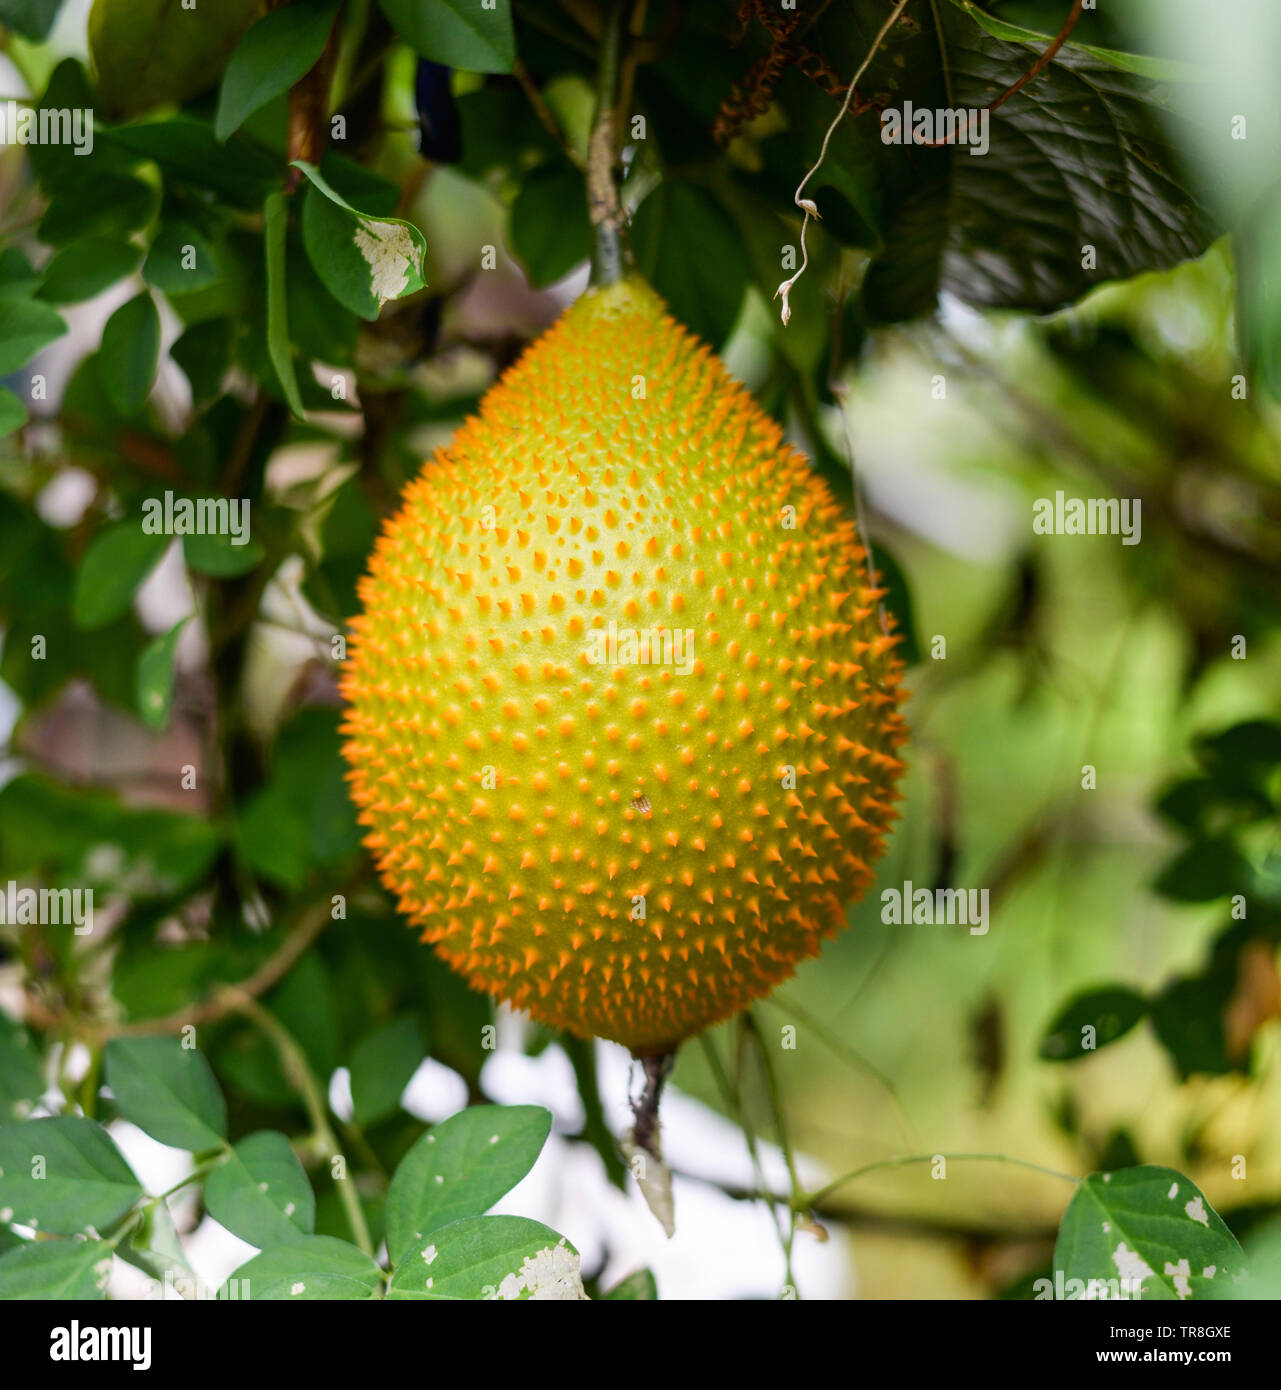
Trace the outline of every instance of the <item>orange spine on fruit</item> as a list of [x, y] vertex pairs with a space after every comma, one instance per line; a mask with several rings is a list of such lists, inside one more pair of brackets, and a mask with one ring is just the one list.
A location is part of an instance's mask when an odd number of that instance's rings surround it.
[[556, 1027], [617, 1040], [639, 1054], [660, 1052], [768, 993], [845, 921], [845, 907], [866, 889], [893, 815], [904, 730], [894, 637], [881, 632], [862, 547], [827, 487], [710, 350], [672, 320], [653, 291], [634, 279], [586, 294], [490, 389], [479, 410], [412, 483], [375, 544], [342, 684], [351, 791], [384, 882], [409, 920], [470, 983]]

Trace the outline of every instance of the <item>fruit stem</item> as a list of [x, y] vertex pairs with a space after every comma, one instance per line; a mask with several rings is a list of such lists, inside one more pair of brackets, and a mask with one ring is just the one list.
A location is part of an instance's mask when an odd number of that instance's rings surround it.
[[587, 157], [587, 192], [589, 217], [595, 231], [590, 284], [597, 287], [613, 284], [624, 278], [625, 258], [621, 232], [624, 218], [615, 180], [616, 138], [615, 130], [623, 23], [626, 0], [610, 0], [602, 34], [597, 83], [597, 98]]
[[634, 1120], [631, 1138], [636, 1146], [661, 1163], [661, 1151], [659, 1145], [659, 1106], [665, 1082], [675, 1062], [675, 1049], [661, 1054], [640, 1057], [645, 1079], [644, 1087], [639, 1098], [631, 1102]]

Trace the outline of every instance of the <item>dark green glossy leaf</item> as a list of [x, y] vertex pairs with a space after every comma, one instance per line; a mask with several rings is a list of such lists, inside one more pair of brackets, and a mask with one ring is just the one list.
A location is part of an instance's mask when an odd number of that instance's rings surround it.
[[198, 406], [218, 396], [223, 378], [230, 364], [235, 327], [231, 319], [219, 317], [193, 324], [174, 343], [170, 350], [170, 355], [187, 377], [192, 389], [193, 400]]
[[143, 267], [143, 276], [147, 283], [162, 292], [180, 294], [206, 288], [219, 280], [221, 272], [215, 251], [200, 231], [188, 222], [168, 221], [163, 223], [154, 240]]
[[40, 298], [59, 304], [79, 302], [93, 297], [135, 271], [141, 259], [141, 250], [131, 242], [105, 237], [90, 237], [67, 244], [57, 252], [47, 266], [38, 293]]
[[100, 351], [103, 385], [112, 403], [121, 415], [128, 416], [138, 409], [146, 399], [154, 383], [160, 347], [160, 323], [158, 311], [151, 294], [143, 292], [114, 311], [103, 330]]
[[286, 291], [286, 213], [283, 195], [274, 192], [267, 200], [264, 241], [266, 257], [267, 293], [267, 344], [270, 360], [286, 400], [295, 416], [302, 417], [305, 412], [299, 394], [289, 334]]
[[3, 303], [3, 314], [0, 318], [0, 375], [7, 375], [19, 371], [45, 346], [66, 332], [66, 324], [59, 314], [46, 304], [33, 300], [19, 299]]
[[0, 0], [0, 23], [34, 42], [39, 42], [47, 38], [56, 19], [63, 0]]
[[416, 0], [379, 0], [382, 9], [405, 42], [422, 56], [442, 65], [485, 73], [511, 73], [515, 60], [515, 45], [510, 0], [495, 0], [489, 9], [471, 0], [438, 0], [427, 6]]
[[665, 300], [677, 319], [714, 347], [721, 346], [736, 322], [750, 273], [738, 233], [713, 196], [699, 186], [666, 178], [639, 206], [632, 224], [632, 238], [638, 268]]
[[258, 8], [259, 0], [218, 0], [214, 3], [176, 4], [169, 0], [94, 0], [88, 32], [102, 105], [114, 119], [168, 104], [180, 104], [211, 87]]
[[587, 214], [585, 181], [583, 174], [566, 162], [538, 166], [526, 175], [511, 209], [510, 236], [512, 251], [526, 270], [531, 285], [539, 289], [560, 279], [591, 256], [592, 233]]
[[153, 729], [164, 729], [168, 724], [174, 689], [174, 658], [181, 633], [189, 619], [184, 617], [168, 631], [155, 637], [140, 656], [137, 671], [137, 703], [140, 716]]
[[396, 1109], [402, 1093], [423, 1059], [424, 1052], [417, 1020], [411, 1016], [404, 1016], [366, 1036], [353, 1049], [350, 1064], [351, 1091], [356, 1121], [362, 1125], [375, 1123]]
[[156, 191], [142, 180], [118, 173], [89, 170], [78, 180], [68, 179], [59, 184], [38, 228], [39, 239], [52, 245], [60, 245], [93, 237], [120, 239], [145, 226], [154, 214], [157, 198]]
[[127, 612], [137, 589], [159, 560], [170, 542], [167, 536], [147, 533], [135, 519], [116, 524], [96, 535], [77, 570], [72, 616], [79, 627], [87, 630], [102, 627]]
[[276, 97], [284, 93], [307, 74], [321, 56], [342, 0], [296, 0], [290, 4], [268, 12], [251, 27], [241, 40], [228, 63], [219, 92], [215, 129], [218, 139], [226, 140], [246, 119]]
[[215, 533], [201, 535], [188, 535], [183, 538], [184, 555], [188, 566], [193, 571], [219, 578], [231, 578], [247, 573], [258, 566], [265, 556], [265, 548], [246, 534], [243, 544], [237, 537]]
[[1049, 1061], [1075, 1060], [1111, 1043], [1128, 1033], [1147, 1013], [1148, 1003], [1142, 995], [1124, 987], [1109, 987], [1084, 992], [1072, 999], [1061, 1011], [1047, 1030], [1039, 1050], [1040, 1058]]
[[26, 409], [21, 400], [7, 389], [0, 388], [0, 440], [18, 430], [27, 422], [28, 416]]

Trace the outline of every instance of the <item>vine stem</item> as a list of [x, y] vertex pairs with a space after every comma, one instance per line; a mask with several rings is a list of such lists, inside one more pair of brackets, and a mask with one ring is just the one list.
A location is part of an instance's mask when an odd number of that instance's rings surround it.
[[616, 142], [616, 120], [625, 0], [610, 0], [601, 39], [595, 111], [587, 153], [587, 191], [589, 218], [594, 229], [591, 284], [600, 287], [617, 283], [624, 274], [624, 258], [621, 234], [623, 214], [615, 178]]
[[331, 1173], [337, 1185], [354, 1241], [360, 1249], [372, 1259], [374, 1251], [368, 1227], [355, 1183], [343, 1160], [341, 1176], [333, 1176], [332, 1159], [343, 1157], [336, 1137], [329, 1123], [327, 1099], [323, 1093], [318, 1079], [293, 1035], [255, 999], [241, 992], [229, 989], [223, 993], [230, 1006], [254, 1022], [275, 1046], [286, 1077], [298, 1092], [308, 1115], [316, 1139], [331, 1161]]
[[794, 195], [794, 204], [804, 212], [800, 237], [802, 256], [802, 264], [792, 277], [780, 284], [774, 298], [782, 297], [781, 318], [785, 326], [790, 320], [789, 292], [806, 270], [808, 262], [806, 235], [810, 218], [819, 218], [816, 204], [802, 195], [807, 184], [818, 172], [824, 162], [831, 139], [836, 129], [849, 110], [858, 85], [889, 33], [898, 21], [910, 0], [899, 0], [884, 23], [847, 88], [841, 108], [826, 130], [817, 159], [801, 180]]
[[1078, 1177], [1026, 1160], [1003, 1154], [959, 1153], [955, 1154], [924, 1154], [900, 1156], [867, 1164], [838, 1178], [812, 1193], [793, 1198], [792, 1206], [797, 1209], [805, 1209], [821, 1202], [828, 1196], [855, 1179], [877, 1171], [935, 1162], [940, 1158], [952, 1162], [979, 1161], [1002, 1163], [1034, 1171], [1077, 1185], [1082, 1181]]

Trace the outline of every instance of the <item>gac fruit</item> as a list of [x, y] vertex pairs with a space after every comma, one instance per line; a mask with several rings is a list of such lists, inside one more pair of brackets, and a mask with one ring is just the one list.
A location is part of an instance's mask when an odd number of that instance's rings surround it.
[[473, 416], [409, 485], [372, 551], [342, 685], [350, 787], [383, 881], [409, 922], [474, 986], [572, 1034], [617, 1040], [638, 1055], [658, 1055], [768, 993], [845, 922], [846, 907], [869, 885], [891, 821], [905, 737], [894, 635], [883, 629], [862, 546], [830, 490], [708, 348], [673, 320], [651, 288], [629, 279], [585, 294], [492, 387]]

